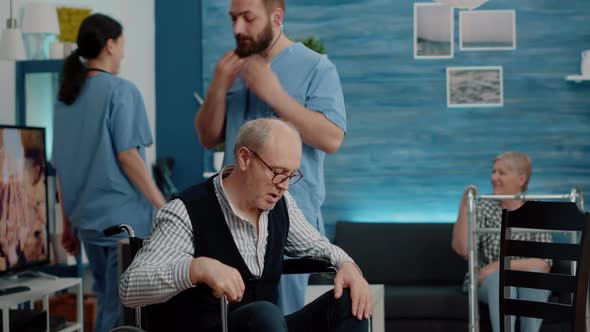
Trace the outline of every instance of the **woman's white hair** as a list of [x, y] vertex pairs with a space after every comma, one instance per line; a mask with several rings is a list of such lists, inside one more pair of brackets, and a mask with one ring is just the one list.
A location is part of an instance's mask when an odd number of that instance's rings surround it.
[[519, 175], [525, 175], [525, 181], [522, 186], [522, 192], [525, 192], [527, 190], [529, 181], [532, 174], [532, 163], [529, 157], [526, 153], [513, 151], [498, 154], [494, 160], [494, 163], [499, 160], [506, 162], [511, 169]]

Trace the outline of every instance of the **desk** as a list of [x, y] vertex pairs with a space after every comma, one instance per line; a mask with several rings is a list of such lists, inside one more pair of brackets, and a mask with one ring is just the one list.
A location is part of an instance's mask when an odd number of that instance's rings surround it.
[[49, 296], [59, 291], [75, 287], [77, 296], [77, 322], [68, 322], [65, 327], [59, 330], [59, 332], [83, 331], [83, 300], [82, 279], [78, 278], [60, 278], [52, 279], [44, 277], [39, 277], [35, 278], [29, 278], [1, 281], [1, 287], [28, 286], [32, 290], [6, 295], [0, 296], [0, 309], [2, 312], [2, 331], [9, 332], [9, 309], [15, 307], [20, 304], [36, 300], [41, 299], [43, 304], [43, 308], [46, 312], [47, 331], [49, 332], [50, 325], [49, 322]]
[[[370, 285], [372, 295], [373, 303], [373, 313], [371, 321], [370, 330], [372, 332], [385, 332], [384, 301], [384, 285], [380, 284], [375, 285]], [[333, 290], [333, 285], [308, 285], [306, 292], [306, 304], [311, 302], [315, 299], [328, 291]]]

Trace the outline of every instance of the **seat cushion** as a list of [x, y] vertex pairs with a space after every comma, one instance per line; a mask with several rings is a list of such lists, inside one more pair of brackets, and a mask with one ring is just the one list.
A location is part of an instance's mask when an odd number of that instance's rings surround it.
[[386, 313], [385, 312], [386, 319], [453, 319], [464, 320], [468, 319], [468, 295], [462, 292], [460, 285], [456, 286], [386, 286], [384, 302]]
[[453, 286], [461, 283], [467, 270], [467, 262], [452, 251], [451, 244], [453, 224], [447, 223], [371, 223], [337, 222], [335, 243], [354, 259], [359, 266], [368, 281], [373, 284], [406, 285], [424, 285]]
[[[462, 292], [461, 286], [385, 286], [384, 305], [385, 303], [385, 316], [387, 320], [417, 320], [421, 319], [430, 320], [468, 320], [469, 315], [468, 300], [468, 295]], [[484, 323], [489, 321], [488, 306], [480, 302], [479, 307], [479, 312], [480, 320]], [[558, 302], [557, 296], [552, 295], [549, 301]], [[554, 323], [548, 320], [547, 323]]]
[[[395, 320], [386, 320], [386, 325], [385, 332], [398, 332], [402, 331], [421, 332], [447, 332], [468, 331], [468, 321], [462, 320], [443, 320], [431, 319], [427, 320], [405, 319], [397, 319]], [[482, 328], [480, 332], [488, 332], [489, 330]]]

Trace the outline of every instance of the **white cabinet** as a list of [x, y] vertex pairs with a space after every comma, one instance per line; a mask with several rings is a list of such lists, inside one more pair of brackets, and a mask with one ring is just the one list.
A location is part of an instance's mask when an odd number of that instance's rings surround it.
[[42, 277], [37, 278], [21, 279], [9, 280], [0, 282], [0, 287], [4, 288], [18, 286], [28, 286], [30, 290], [22, 292], [5, 295], [0, 296], [0, 309], [2, 312], [2, 331], [9, 332], [9, 310], [16, 307], [21, 304], [31, 301], [42, 300], [43, 305], [43, 309], [46, 313], [47, 332], [50, 328], [49, 319], [49, 297], [62, 290], [72, 289], [76, 294], [77, 322], [69, 322], [58, 332], [83, 331], [83, 299], [82, 280], [79, 278], [59, 278], [53, 279]]

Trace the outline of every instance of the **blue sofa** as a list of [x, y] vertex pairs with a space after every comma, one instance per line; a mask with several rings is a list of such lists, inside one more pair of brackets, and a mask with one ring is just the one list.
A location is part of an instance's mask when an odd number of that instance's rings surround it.
[[[414, 331], [468, 331], [468, 295], [462, 292], [461, 286], [467, 269], [467, 262], [452, 251], [451, 244], [453, 223], [367, 223], [337, 222], [334, 242], [348, 253], [359, 265], [368, 281], [373, 284], [385, 284], [385, 323], [387, 332]], [[544, 322], [541, 331], [570, 331], [568, 324]], [[487, 305], [480, 305], [481, 331], [490, 331]]]

